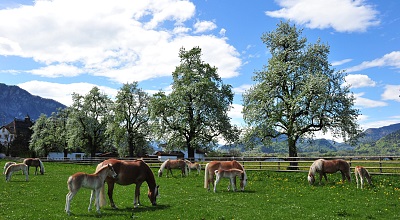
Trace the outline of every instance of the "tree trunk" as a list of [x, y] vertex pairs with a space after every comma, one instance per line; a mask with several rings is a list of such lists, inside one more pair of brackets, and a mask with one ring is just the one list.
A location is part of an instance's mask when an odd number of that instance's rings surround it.
[[290, 166], [287, 168], [290, 170], [298, 170], [297, 153], [296, 140], [294, 138], [290, 137], [288, 137], [289, 155]]
[[195, 157], [194, 152], [194, 148], [193, 148], [190, 146], [188, 146], [188, 159], [194, 159], [194, 155]]

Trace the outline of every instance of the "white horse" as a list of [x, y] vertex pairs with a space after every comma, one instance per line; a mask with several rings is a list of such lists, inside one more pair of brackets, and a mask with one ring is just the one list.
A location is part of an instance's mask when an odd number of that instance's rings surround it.
[[[223, 169], [219, 169], [214, 171], [216, 176], [216, 179], [214, 185], [214, 194], [216, 191], [216, 187], [219, 182], [221, 178], [229, 178], [230, 180], [230, 185], [232, 185], [233, 191], [236, 191], [235, 177], [238, 176], [240, 179], [240, 184], [242, 185], [246, 185], [246, 183], [245, 172], [241, 170], [233, 168], [231, 169], [225, 170]], [[228, 186], [228, 191], [230, 190]]]
[[91, 189], [91, 195], [88, 210], [91, 211], [93, 199], [95, 194], [96, 198], [96, 211], [100, 214], [99, 194], [107, 176], [114, 178], [116, 178], [117, 174], [114, 170], [111, 164], [109, 164], [104, 166], [94, 174], [88, 174], [81, 172], [76, 173], [69, 177], [67, 183], [68, 188], [69, 192], [66, 196], [65, 212], [70, 216], [70, 203], [73, 197], [74, 197], [81, 187]]
[[372, 182], [371, 177], [367, 170], [367, 169], [362, 166], [356, 166], [355, 169], [354, 173], [356, 178], [357, 186], [358, 189], [359, 187], [359, 180], [360, 178], [361, 185], [361, 189], [363, 189], [364, 181], [364, 177], [371, 186], [372, 184]]
[[13, 164], [16, 164], [16, 162], [6, 162], [4, 166], [3, 173], [4, 174], [5, 174], [8, 167]]
[[13, 172], [22, 170], [23, 174], [25, 174], [25, 178], [27, 182], [29, 179], [28, 170], [28, 166], [22, 163], [19, 164], [13, 164], [9, 165], [5, 172], [7, 182], [11, 180], [11, 175], [12, 177]]
[[190, 175], [190, 171], [193, 169], [197, 170], [197, 174], [199, 175], [201, 171], [201, 166], [200, 164], [195, 162], [195, 163], [190, 162], [190, 161], [185, 159], [184, 162], [185, 160], [185, 162], [188, 166], [189, 173]]

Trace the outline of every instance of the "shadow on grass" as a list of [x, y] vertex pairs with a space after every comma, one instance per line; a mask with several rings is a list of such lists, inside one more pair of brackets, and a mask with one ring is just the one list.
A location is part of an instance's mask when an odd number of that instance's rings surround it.
[[171, 206], [167, 205], [159, 205], [155, 206], [140, 206], [137, 208], [130, 207], [114, 209], [110, 208], [104, 208], [101, 214], [96, 213], [98, 212], [92, 211], [85, 214], [75, 214], [71, 212], [71, 217], [88, 218], [92, 218], [94, 217], [99, 218], [103, 218], [119, 216], [124, 216], [128, 218], [130, 218], [136, 214], [138, 213], [150, 211], [161, 210], [167, 209]]

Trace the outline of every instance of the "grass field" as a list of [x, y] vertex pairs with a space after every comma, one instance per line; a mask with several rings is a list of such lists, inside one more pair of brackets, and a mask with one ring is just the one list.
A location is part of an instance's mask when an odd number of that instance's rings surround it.
[[[96, 219], [100, 218], [107, 219], [330, 219], [400, 219], [400, 176], [373, 175], [374, 186], [367, 186], [362, 190], [356, 188], [354, 175], [352, 175], [353, 181], [349, 184], [340, 182], [340, 173], [328, 175], [329, 182], [314, 186], [309, 186], [305, 173], [261, 171], [248, 171], [248, 184], [244, 192], [228, 192], [226, 188], [228, 183], [227, 179], [222, 180], [218, 186], [217, 193], [209, 192], [203, 188], [204, 170], [199, 177], [193, 171], [189, 177], [182, 178], [178, 175], [178, 171], [174, 171], [175, 177], [156, 177], [157, 182], [160, 186], [160, 195], [157, 206], [151, 206], [147, 196], [147, 186], [144, 182], [141, 191], [141, 207], [133, 209], [134, 186], [122, 186], [116, 185], [114, 192], [114, 199], [119, 209], [115, 210], [108, 206], [101, 208], [102, 214], [98, 215], [95, 211], [87, 212], [91, 190], [81, 189], [72, 201], [71, 206], [72, 215], [68, 216], [64, 211], [65, 197], [68, 191], [66, 184], [68, 176], [79, 171], [94, 173], [95, 166], [54, 163], [45, 163], [46, 175], [32, 175], [35, 169], [31, 168], [30, 182], [25, 182], [25, 177], [19, 172], [13, 175], [11, 182], [5, 182], [5, 176], [0, 182], [0, 219]], [[1, 161], [0, 165], [4, 166], [5, 161]]]

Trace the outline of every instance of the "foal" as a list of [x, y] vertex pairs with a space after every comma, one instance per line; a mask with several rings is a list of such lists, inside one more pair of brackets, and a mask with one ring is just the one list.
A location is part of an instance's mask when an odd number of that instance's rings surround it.
[[184, 161], [188, 166], [189, 175], [191, 170], [192, 169], [193, 169], [197, 170], [197, 174], [199, 175], [201, 170], [201, 166], [200, 164], [196, 162], [192, 163], [191, 161], [185, 159]]
[[70, 203], [72, 199], [81, 187], [87, 188], [92, 190], [88, 210], [89, 211], [91, 210], [93, 199], [95, 193], [96, 199], [96, 210], [100, 215], [100, 209], [99, 198], [100, 190], [104, 184], [105, 180], [107, 176], [114, 178], [116, 178], [117, 174], [114, 170], [111, 164], [109, 164], [104, 166], [94, 174], [88, 174], [81, 172], [76, 173], [69, 177], [67, 183], [68, 188], [69, 192], [66, 196], [66, 201], [65, 210], [69, 216], [70, 214]]
[[5, 172], [7, 182], [11, 180], [11, 175], [12, 177], [13, 172], [22, 170], [23, 174], [25, 174], [25, 178], [27, 182], [29, 179], [28, 173], [28, 169], [27, 165], [23, 164], [24, 163], [20, 163], [18, 164], [12, 164], [8, 166]]
[[12, 164], [16, 164], [16, 162], [6, 162], [4, 166], [4, 169], [3, 174], [5, 174], [8, 167], [12, 165]]
[[[214, 185], [214, 194], [216, 191], [216, 187], [221, 178], [229, 178], [230, 180], [230, 185], [232, 185], [233, 191], [236, 191], [235, 177], [237, 176], [240, 177], [240, 185], [242, 186], [246, 184], [246, 180], [244, 176], [244, 171], [237, 169], [234, 168], [226, 170], [221, 169], [215, 170], [216, 179]], [[230, 190], [228, 186], [228, 191]]]
[[357, 188], [359, 188], [359, 180], [360, 178], [361, 185], [361, 189], [363, 189], [364, 181], [364, 177], [367, 180], [370, 185], [372, 185], [372, 182], [371, 177], [367, 170], [367, 169], [362, 166], [356, 166], [354, 171], [356, 179], [357, 184]]

